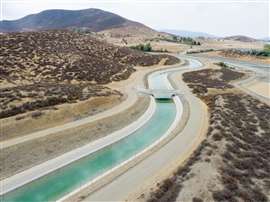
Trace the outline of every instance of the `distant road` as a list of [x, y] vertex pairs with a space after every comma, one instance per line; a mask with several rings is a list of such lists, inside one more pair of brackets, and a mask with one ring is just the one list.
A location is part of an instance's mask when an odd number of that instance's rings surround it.
[[213, 60], [224, 62], [233, 63], [237, 65], [243, 66], [247, 66], [253, 68], [262, 68], [269, 69], [270, 71], [270, 64], [256, 62], [242, 61], [240, 60], [227, 58], [219, 56], [210, 56], [198, 54], [188, 54], [190, 55], [185, 55], [186, 57], [191, 58], [197, 59], [200, 58], [204, 58], [208, 59]]

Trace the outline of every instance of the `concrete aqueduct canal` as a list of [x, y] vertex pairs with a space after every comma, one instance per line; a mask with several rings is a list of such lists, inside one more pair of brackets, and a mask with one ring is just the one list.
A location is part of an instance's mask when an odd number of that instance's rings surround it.
[[[156, 144], [169, 134], [174, 129], [181, 118], [182, 112], [182, 105], [179, 97], [176, 96], [171, 99], [158, 99], [154, 101], [155, 107], [155, 111], [149, 120], [141, 127], [134, 132], [115, 142], [77, 160], [69, 164], [23, 185], [18, 187], [14, 186], [14, 188], [6, 188], [4, 183], [1, 197], [1, 201], [34, 201], [53, 201], [58, 200], [72, 193], [76, 192], [80, 187], [85, 185], [108, 172], [117, 166], [125, 164], [125, 162], [129, 161]], [[167, 77], [170, 73], [177, 70], [175, 67], [174, 69], [159, 71], [153, 73], [149, 75], [148, 80], [150, 89], [164, 89], [171, 90], [173, 89], [168, 80]], [[197, 66], [191, 63], [190, 66]]]

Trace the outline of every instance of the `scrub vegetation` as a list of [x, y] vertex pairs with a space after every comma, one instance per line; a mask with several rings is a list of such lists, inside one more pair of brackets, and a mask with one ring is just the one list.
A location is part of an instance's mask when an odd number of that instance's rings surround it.
[[133, 49], [146, 52], [169, 52], [167, 49], [162, 49], [164, 48], [158, 49], [153, 49], [150, 43], [146, 43], [148, 44], [141, 44], [134, 46], [130, 46], [131, 49]]
[[43, 83], [36, 84], [32, 84], [26, 85], [21, 86], [11, 87], [0, 89], [0, 104], [1, 102], [0, 111], [0, 118], [4, 118], [15, 115], [23, 113], [28, 111], [32, 111], [48, 107], [52, 107], [59, 104], [68, 103], [72, 103], [85, 100], [94, 97], [114, 95], [121, 96], [121, 93], [119, 92], [100, 85], [90, 84], [65, 84]]
[[197, 46], [201, 45], [201, 42], [197, 41], [190, 37], [183, 37], [172, 35], [174, 36], [162, 38], [162, 40], [164, 40], [170, 42], [185, 44], [190, 45], [199, 45]]
[[151, 52], [152, 51], [152, 47], [150, 43], [146, 43], [148, 44], [140, 44], [135, 46], [131, 46], [130, 48], [142, 51], [147, 52]]
[[[151, 193], [148, 201], [168, 201], [185, 200], [197, 202], [206, 200], [211, 201], [256, 201], [265, 202], [270, 200], [270, 137], [270, 126], [268, 120], [270, 120], [270, 107], [266, 104], [234, 88], [229, 82], [236, 79], [243, 77], [243, 73], [222, 67], [220, 70], [214, 69], [208, 69], [185, 73], [183, 76], [184, 80], [198, 97], [204, 101], [208, 106], [210, 115], [209, 126], [206, 139], [201, 144], [188, 161], [182, 166], [178, 168], [172, 176], [161, 183], [157, 184], [156, 190]], [[188, 192], [192, 185], [192, 193]]]
[[200, 50], [191, 50], [187, 51], [187, 54], [191, 54], [202, 53], [211, 52], [215, 50], [213, 49], [202, 49]]
[[223, 50], [221, 54], [227, 57], [238, 55], [236, 56], [243, 56], [247, 55], [261, 57], [270, 57], [270, 46], [269, 44], [265, 44], [263, 49], [262, 50], [252, 49], [231, 49]]
[[134, 66], [149, 66], [159, 64], [162, 59], [165, 65], [175, 64], [180, 61], [176, 58], [168, 55], [151, 55], [125, 47], [118, 47], [98, 40], [87, 34], [64, 30], [15, 33], [4, 34], [0, 35], [1, 44], [0, 51], [0, 110], [0, 118], [4, 118], [30, 111], [65, 103], [70, 103], [91, 98], [97, 96], [121, 95], [120, 93], [103, 86], [113, 81], [118, 81], [126, 79], [135, 71]]

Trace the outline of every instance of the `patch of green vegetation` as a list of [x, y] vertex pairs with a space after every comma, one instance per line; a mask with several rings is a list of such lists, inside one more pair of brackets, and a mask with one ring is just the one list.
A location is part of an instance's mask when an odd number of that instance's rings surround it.
[[270, 52], [270, 44], [265, 44], [264, 47], [264, 51], [266, 51]]
[[263, 56], [269, 57], [270, 55], [270, 44], [266, 44], [265, 43], [264, 48], [263, 52], [262, 50], [260, 54]]
[[146, 43], [148, 44], [141, 44], [134, 46], [130, 46], [130, 48], [142, 51], [147, 52], [151, 52], [152, 51], [152, 47], [150, 43]]
[[162, 49], [164, 48], [158, 49], [153, 50], [155, 49], [153, 49], [150, 43], [146, 43], [148, 44], [141, 44], [134, 46], [130, 46], [130, 48], [141, 51], [148, 52], [167, 52], [165, 53], [170, 52], [166, 49]]
[[270, 44], [266, 44], [265, 43], [264, 48], [263, 50], [258, 50], [252, 49], [248, 51], [247, 50], [247, 54], [255, 56], [259, 56], [270, 57]]
[[264, 47], [264, 49], [262, 50], [252, 50], [250, 51], [250, 55], [261, 56], [270, 57], [270, 51], [269, 47]]
[[175, 36], [176, 35], [172, 36], [172, 38], [164, 38], [160, 39], [163, 40], [170, 42], [185, 44], [190, 45], [201, 45], [201, 42], [197, 41], [190, 37], [183, 37]]
[[214, 51], [214, 49], [205, 49], [201, 50], [197, 50], [187, 51], [187, 54], [191, 54], [202, 53]]
[[218, 62], [217, 64], [216, 62], [216, 65], [227, 68], [228, 67], [229, 67], [226, 63], [222, 62]]

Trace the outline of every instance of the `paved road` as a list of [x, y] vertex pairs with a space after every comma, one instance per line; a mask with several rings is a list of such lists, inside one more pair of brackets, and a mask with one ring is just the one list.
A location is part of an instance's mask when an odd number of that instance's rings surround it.
[[210, 56], [198, 54], [194, 55], [190, 54], [192, 55], [185, 55], [185, 57], [187, 57], [197, 59], [204, 58], [217, 61], [232, 63], [236, 65], [249, 66], [247, 67], [254, 68], [262, 68], [269, 69], [269, 64], [255, 62], [241, 61], [241, 60], [225, 58], [220, 56]]

